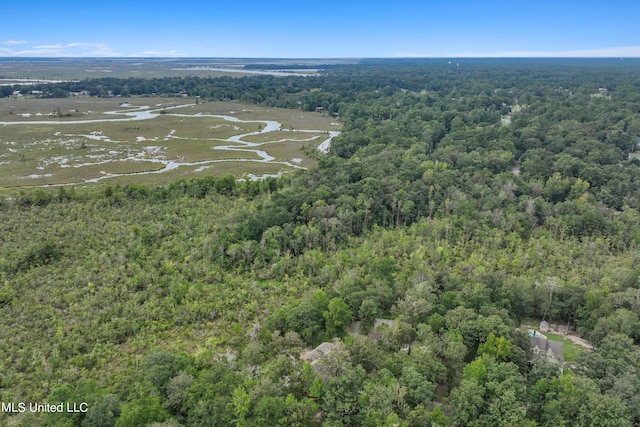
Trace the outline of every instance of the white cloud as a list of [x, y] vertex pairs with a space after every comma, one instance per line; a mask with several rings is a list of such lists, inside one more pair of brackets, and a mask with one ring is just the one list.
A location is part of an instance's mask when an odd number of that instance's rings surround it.
[[581, 50], [571, 51], [565, 52], [565, 56], [576, 57], [640, 57], [640, 46], [627, 46], [623, 47], [612, 47], [599, 49]]
[[134, 57], [184, 57], [189, 55], [182, 53], [175, 50], [169, 50], [165, 51], [157, 50], [148, 50], [150, 51], [145, 51], [128, 55]]
[[7, 41], [0, 42], [0, 44], [7, 45], [14, 45], [27, 44], [28, 42], [29, 41], [21, 40], [5, 40]]
[[139, 57], [184, 57], [189, 55], [175, 50], [151, 50], [130, 54], [126, 54], [116, 51], [106, 43], [98, 42], [77, 42], [63, 43], [37, 44], [26, 42], [30, 46], [21, 46], [22, 50], [12, 49], [13, 45], [23, 44], [16, 41], [12, 43], [0, 42], [8, 47], [0, 49], [1, 56], [52, 57], [120, 57], [124, 56]]
[[118, 56], [120, 55], [116, 52], [105, 43], [70, 43], [66, 45], [65, 44], [65, 48], [79, 50], [79, 51], [86, 50], [88, 55], [93, 56]]
[[[125, 56], [136, 57], [185, 57], [190, 55], [174, 49], [169, 49], [165, 50], [161, 49], [156, 50], [150, 49], [145, 51], [130, 53], [125, 53], [117, 51], [106, 43], [100, 42], [89, 42], [77, 41], [65, 43], [43, 43], [37, 44], [33, 42], [14, 40], [7, 40], [5, 41], [0, 41], [0, 46], [7, 46], [0, 49], [0, 55], [8, 57], [16, 56], [35, 57], [121, 57]], [[13, 47], [20, 45], [20, 47]]]
[[78, 57], [103, 56], [120, 56], [122, 55], [114, 50], [105, 43], [83, 42], [71, 42], [73, 43], [61, 44], [62, 43], [35, 45], [31, 46], [18, 51], [7, 52], [6, 56], [41, 56]]
[[38, 45], [36, 46], [32, 46], [28, 48], [22, 50], [15, 53], [18, 56], [39, 56], [58, 55], [62, 49], [62, 45]]
[[51, 49], [62, 49], [63, 46], [60, 44], [55, 44], [53, 45], [38, 45], [31, 47], [34, 49], [50, 50]]

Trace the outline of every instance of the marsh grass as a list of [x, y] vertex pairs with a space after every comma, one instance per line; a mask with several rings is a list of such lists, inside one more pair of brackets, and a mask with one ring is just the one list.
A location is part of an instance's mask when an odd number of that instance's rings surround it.
[[[227, 102], [205, 102], [196, 104], [193, 100], [174, 98], [132, 98], [106, 99], [85, 97], [61, 99], [0, 99], [0, 121], [11, 122], [37, 121], [42, 123], [28, 124], [0, 125], [0, 187], [41, 186], [56, 184], [76, 184], [102, 177], [106, 174], [136, 174], [107, 179], [124, 183], [135, 182], [145, 183], [208, 175], [220, 175], [231, 173], [240, 178], [250, 173], [256, 175], [295, 171], [297, 169], [288, 165], [260, 163], [261, 158], [255, 152], [215, 149], [224, 146], [264, 150], [278, 162], [288, 162], [307, 167], [315, 164], [315, 160], [304, 152], [303, 148], [316, 146], [325, 139], [328, 130], [335, 130], [339, 127], [329, 119], [319, 114]], [[244, 141], [261, 144], [257, 147], [246, 147], [226, 140], [232, 136], [248, 134], [264, 129], [266, 120], [277, 120], [285, 130], [245, 136]], [[145, 106], [156, 113], [166, 112], [150, 119], [126, 121], [105, 121], [105, 119], [125, 119], [125, 115], [104, 115], [110, 111], [125, 112], [139, 110]], [[165, 166], [157, 161], [185, 163], [214, 161], [221, 162], [207, 165], [183, 165], [174, 170], [147, 175], [143, 172], [160, 170]], [[230, 122], [210, 115], [227, 115], [254, 122], [244, 123]], [[54, 124], [46, 121], [70, 121], [74, 120], [100, 120], [95, 122]], [[318, 132], [301, 132], [294, 129], [311, 129]], [[65, 116], [67, 111], [74, 112], [69, 117]], [[59, 111], [63, 117], [57, 117]]]
[[265, 142], [275, 142], [283, 140], [291, 140], [292, 143], [305, 142], [310, 143], [315, 140], [321, 141], [324, 134], [319, 132], [313, 132], [279, 131], [275, 131], [264, 134], [250, 135], [244, 138], [245, 141], [258, 143]]
[[[210, 160], [239, 159], [260, 160], [260, 158], [256, 153], [244, 151], [224, 150], [217, 150], [213, 148], [222, 145], [221, 143], [212, 143], [207, 141], [177, 140], [168, 145], [164, 151], [167, 158], [179, 160], [185, 162], [198, 162]], [[238, 145], [237, 148], [245, 148], [242, 146]], [[223, 144], [226, 146], [232, 145], [230, 144]]]

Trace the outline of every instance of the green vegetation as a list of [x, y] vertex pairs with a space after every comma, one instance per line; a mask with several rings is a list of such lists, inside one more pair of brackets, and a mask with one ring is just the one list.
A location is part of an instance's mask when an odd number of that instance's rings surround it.
[[[188, 93], [205, 101], [226, 98], [272, 108], [293, 118], [321, 106], [327, 115], [338, 115], [344, 127], [327, 155], [318, 155], [317, 166], [265, 181], [237, 181], [235, 175], [188, 177], [160, 174], [155, 184], [103, 182], [101, 187], [18, 190], [0, 202], [0, 402], [87, 402], [87, 413], [1, 413], [0, 423], [31, 426], [317, 426], [563, 426], [632, 426], [640, 423], [640, 352], [640, 269], [640, 162], [632, 158], [640, 136], [640, 80], [636, 61], [469, 60], [452, 67], [445, 61], [369, 61], [335, 68], [321, 77], [100, 79], [42, 87], [51, 92], [85, 90], [103, 97], [125, 86], [131, 95]], [[575, 329], [594, 345], [593, 352], [566, 344], [564, 369], [544, 357], [532, 361], [530, 339], [518, 326], [543, 319]], [[311, 350], [324, 342], [325, 355], [318, 358]], [[208, 102], [196, 108], [225, 104]]]
[[[107, 102], [100, 98], [79, 97], [72, 100], [66, 99], [49, 114], [56, 100], [31, 98], [24, 99], [0, 98], [0, 116], [6, 120], [0, 140], [0, 187], [26, 187], [56, 184], [83, 184], [105, 179], [113, 183], [155, 183], [159, 174], [169, 174], [171, 178], [161, 177], [166, 182], [180, 178], [196, 177], [203, 168], [216, 177], [232, 172], [235, 176], [257, 175], [266, 169], [270, 174], [287, 173], [314, 165], [317, 146], [330, 137], [328, 132], [339, 130], [339, 124], [315, 112], [299, 112], [224, 102], [198, 102], [168, 98], [137, 98], [125, 103], [111, 99]], [[266, 120], [275, 121], [283, 130], [263, 129]], [[69, 111], [75, 112], [61, 119], [55, 111]], [[141, 120], [125, 121], [142, 112]], [[226, 120], [223, 116], [238, 118], [243, 122]]]
[[574, 362], [581, 351], [585, 351], [585, 349], [577, 344], [571, 340], [561, 335], [551, 333], [547, 333], [546, 336], [549, 340], [562, 342], [564, 346], [564, 350], [563, 354], [565, 362]]

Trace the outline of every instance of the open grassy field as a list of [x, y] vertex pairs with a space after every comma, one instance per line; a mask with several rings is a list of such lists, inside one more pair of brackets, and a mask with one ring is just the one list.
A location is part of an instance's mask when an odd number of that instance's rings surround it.
[[564, 345], [563, 350], [563, 354], [565, 362], [573, 362], [576, 358], [580, 352], [585, 351], [582, 347], [570, 340], [559, 334], [550, 333], [546, 333], [547, 340], [562, 342]]
[[228, 102], [204, 102], [183, 98], [114, 98], [108, 99], [82, 97], [61, 99], [9, 98], [0, 99], [0, 188], [64, 185], [83, 185], [106, 180], [117, 182], [156, 182], [180, 178], [231, 173], [239, 178], [258, 177], [264, 174], [282, 174], [313, 165], [315, 160], [308, 153], [330, 137], [328, 132], [338, 130], [340, 126], [332, 119], [319, 113], [262, 107]]

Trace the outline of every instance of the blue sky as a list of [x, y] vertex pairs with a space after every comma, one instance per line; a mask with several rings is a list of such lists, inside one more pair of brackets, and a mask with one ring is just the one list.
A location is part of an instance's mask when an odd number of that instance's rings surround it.
[[377, 0], [311, 1], [256, 1], [252, 0], [208, 1], [178, 0], [43, 1], [39, 0], [17, 1], [5, 0], [0, 3], [0, 56], [114, 56], [269, 57], [292, 58], [411, 57], [449, 57], [576, 56], [601, 57], [640, 56], [640, 2], [636, 0], [591, 1], [555, 0], [472, 1], [466, 0], [381, 1]]

